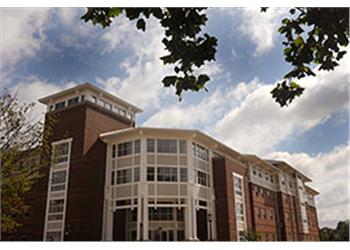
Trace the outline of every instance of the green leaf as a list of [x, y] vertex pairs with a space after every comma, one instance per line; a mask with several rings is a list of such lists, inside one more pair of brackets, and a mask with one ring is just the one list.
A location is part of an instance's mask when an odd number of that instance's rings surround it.
[[138, 28], [136, 29], [142, 29], [140, 30], [145, 31], [145, 25], [146, 25], [144, 20], [145, 19], [141, 18], [137, 21], [136, 27]]
[[166, 76], [162, 81], [165, 87], [168, 87], [172, 85], [175, 85], [176, 79], [177, 81], [177, 76]]
[[115, 17], [119, 16], [122, 12], [122, 8], [118, 8], [114, 7], [115, 8], [111, 8], [109, 11], [108, 16], [111, 17]]
[[294, 40], [294, 44], [298, 47], [300, 47], [303, 43], [304, 45], [304, 41], [302, 37], [300, 36], [298, 36], [297, 39]]

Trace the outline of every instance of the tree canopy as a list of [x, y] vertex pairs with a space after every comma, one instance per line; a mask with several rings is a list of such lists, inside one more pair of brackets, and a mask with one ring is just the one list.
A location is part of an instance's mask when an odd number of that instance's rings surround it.
[[[165, 76], [162, 81], [165, 87], [174, 86], [176, 90], [176, 94], [181, 98], [183, 91], [193, 91], [206, 90], [206, 84], [210, 79], [208, 75], [196, 73], [196, 69], [201, 67], [207, 62], [214, 61], [217, 49], [217, 38], [202, 31], [208, 19], [205, 12], [205, 8], [125, 8], [112, 7], [108, 8], [87, 8], [86, 12], [81, 18], [86, 22], [91, 21], [94, 25], [99, 24], [104, 28], [110, 26], [114, 18], [124, 14], [130, 20], [136, 20], [136, 28], [145, 31], [146, 27], [146, 20], [152, 16], [156, 18], [164, 29], [164, 37], [162, 41], [168, 54], [160, 58], [164, 64], [174, 64], [174, 75]], [[346, 52], [344, 48], [349, 44], [349, 8], [289, 8], [290, 15], [282, 20], [281, 27], [276, 31], [285, 36], [283, 43], [285, 61], [291, 65], [292, 69], [281, 77], [282, 81], [271, 91], [272, 96], [282, 107], [287, 105], [293, 101], [295, 97], [300, 96], [305, 89], [295, 81], [308, 76], [316, 76], [312, 69], [317, 65], [319, 70], [334, 70]], [[261, 12], [266, 12], [268, 8], [261, 8]]]
[[25, 201], [24, 195], [31, 190], [32, 186], [42, 177], [40, 170], [48, 164], [44, 156], [49, 154], [49, 146], [45, 143], [48, 135], [51, 131], [51, 127], [53, 123], [53, 119], [47, 121], [47, 127], [44, 135], [43, 128], [43, 124], [39, 121], [36, 122], [29, 119], [30, 115], [35, 103], [25, 104], [18, 101], [17, 97], [5, 90], [0, 97], [0, 137], [1, 175], [0, 181], [1, 187], [1, 233], [9, 233], [14, 231], [21, 226], [19, 220], [22, 214], [24, 215], [28, 207]]
[[333, 229], [328, 227], [325, 227], [320, 230], [320, 240], [323, 241], [349, 241], [349, 220], [344, 220], [346, 221], [339, 221], [337, 224], [336, 228]]

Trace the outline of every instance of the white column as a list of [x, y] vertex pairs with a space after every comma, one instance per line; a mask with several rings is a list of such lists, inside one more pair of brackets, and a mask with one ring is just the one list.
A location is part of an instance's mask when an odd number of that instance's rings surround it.
[[145, 198], [143, 200], [143, 237], [144, 235], [143, 240], [149, 240], [149, 236], [148, 233], [149, 229], [148, 220], [148, 200], [149, 199]]
[[[141, 240], [141, 232], [142, 234], [140, 226], [142, 221], [142, 209], [141, 200], [142, 200], [140, 196], [138, 197], [137, 210], [137, 240]], [[140, 184], [139, 187], [140, 189]]]
[[191, 206], [192, 217], [192, 240], [198, 240], [197, 233], [197, 219], [196, 217], [197, 213], [196, 215], [195, 200], [193, 196], [191, 199], [192, 207]]
[[188, 204], [187, 205], [184, 209], [185, 221], [185, 238], [186, 240], [190, 240], [192, 237], [192, 219], [190, 205], [190, 200], [188, 200]]
[[112, 144], [108, 144], [107, 146], [106, 155], [106, 164], [105, 179], [104, 206], [102, 234], [102, 240], [107, 241], [112, 241], [113, 239], [113, 225], [114, 215], [113, 208], [110, 203], [111, 203], [112, 197], [112, 192], [110, 184], [111, 176], [111, 162], [112, 148]]

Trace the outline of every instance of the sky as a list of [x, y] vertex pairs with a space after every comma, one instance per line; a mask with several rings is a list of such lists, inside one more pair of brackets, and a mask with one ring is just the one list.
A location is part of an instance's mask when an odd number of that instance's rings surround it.
[[0, 76], [1, 92], [6, 88], [17, 95], [25, 103], [37, 102], [32, 114], [32, 119], [42, 119], [46, 108], [36, 101], [40, 98], [85, 82], [90, 82], [143, 109], [137, 118], [137, 126], [182, 128], [201, 130], [242, 153], [256, 154], [260, 157], [284, 160], [314, 180], [311, 185], [321, 193], [316, 199], [320, 226], [335, 226], [337, 221], [349, 218], [349, 94], [350, 56], [346, 55], [336, 70], [329, 72], [315, 70], [317, 76], [303, 79], [298, 82], [307, 90], [288, 107], [280, 108], [269, 93], [290, 67], [283, 59], [282, 37], [276, 32], [282, 20], [288, 13], [287, 9], [270, 8], [265, 14], [258, 9], [238, 8], [211, 8], [207, 10], [208, 21], [204, 31], [218, 38], [216, 61], [207, 64], [199, 70], [208, 74], [211, 79], [207, 86], [209, 91], [185, 93], [180, 102], [173, 88], [163, 88], [161, 81], [164, 76], [172, 73], [172, 68], [163, 65], [159, 57], [167, 54], [162, 43], [163, 29], [152, 17], [146, 24], [146, 32], [137, 30], [134, 23], [120, 16], [106, 29], [83, 22], [80, 18], [85, 12], [85, 8], [2, 8], [1, 13], [1, 61]]

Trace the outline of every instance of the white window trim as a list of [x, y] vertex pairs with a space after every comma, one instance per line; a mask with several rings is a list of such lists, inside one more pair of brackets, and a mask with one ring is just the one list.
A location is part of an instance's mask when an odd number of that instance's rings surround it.
[[[66, 180], [65, 184], [66, 186], [64, 190], [61, 190], [61, 192], [64, 192], [64, 196], [61, 198], [64, 199], [63, 211], [63, 215], [62, 220], [58, 220], [63, 222], [62, 223], [62, 227], [60, 229], [51, 230], [53, 231], [61, 231], [61, 239], [59, 240], [63, 241], [64, 237], [65, 221], [66, 214], [67, 200], [68, 189], [69, 177], [70, 162], [73, 138], [67, 138], [69, 139], [65, 139], [57, 141], [51, 143], [52, 149], [56, 145], [63, 143], [69, 143], [68, 152], [68, 159], [66, 163], [67, 165], [66, 169], [67, 171]], [[52, 193], [56, 193], [55, 191], [51, 192], [51, 177], [54, 170], [53, 169], [52, 161], [53, 157], [53, 150], [51, 153], [51, 158], [49, 174], [48, 185], [47, 194], [46, 207], [45, 220], [44, 229], [43, 240], [46, 241], [47, 232], [52, 231], [48, 230], [48, 226], [49, 220], [48, 222], [50, 198], [51, 194]], [[60, 171], [62, 170], [64, 169], [60, 169]], [[59, 198], [54, 198], [57, 199]], [[59, 221], [54, 221], [57, 222]]]
[[243, 176], [234, 172], [232, 172], [233, 182], [233, 192], [235, 200], [235, 208], [236, 222], [237, 240], [238, 241], [240, 241], [240, 237], [238, 228], [237, 227], [237, 221], [236, 204], [236, 196], [238, 196], [235, 192], [235, 177], [241, 179], [242, 187], [242, 193], [241, 198], [242, 196], [243, 212], [243, 216], [244, 220], [243, 223], [244, 227], [244, 231], [246, 231], [247, 227], [246, 209], [245, 202], [245, 193], [244, 180]]

